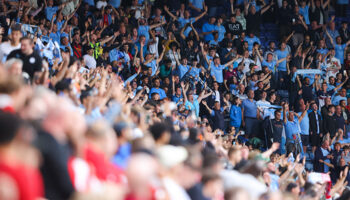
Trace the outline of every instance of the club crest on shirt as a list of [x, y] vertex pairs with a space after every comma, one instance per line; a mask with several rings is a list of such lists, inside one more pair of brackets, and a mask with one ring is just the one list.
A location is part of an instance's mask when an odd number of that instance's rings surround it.
[[33, 64], [35, 63], [35, 58], [33, 57], [32, 56], [29, 60], [30, 63]]

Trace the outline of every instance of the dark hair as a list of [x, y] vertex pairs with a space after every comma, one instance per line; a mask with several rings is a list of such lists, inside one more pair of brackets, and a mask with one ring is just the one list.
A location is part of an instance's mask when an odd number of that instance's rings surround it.
[[27, 36], [25, 36], [20, 39], [21, 42], [25, 40], [29, 40], [32, 45], [34, 43], [33, 39]]
[[13, 114], [1, 111], [0, 112], [0, 125], [2, 132], [0, 135], [0, 145], [7, 144], [11, 142], [15, 137], [16, 136], [19, 129], [22, 126], [23, 122], [19, 117]]
[[165, 133], [170, 131], [168, 127], [165, 123], [156, 123], [151, 126], [150, 126], [149, 130], [151, 133], [153, 137], [156, 141], [162, 137]]
[[286, 188], [287, 193], [288, 192], [290, 192], [299, 185], [295, 184], [297, 183], [292, 182], [288, 184]]

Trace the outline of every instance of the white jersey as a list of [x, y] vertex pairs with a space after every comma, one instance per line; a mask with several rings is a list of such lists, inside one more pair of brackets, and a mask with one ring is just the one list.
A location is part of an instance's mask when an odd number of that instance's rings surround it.
[[0, 46], [0, 62], [3, 62], [3, 64], [6, 60], [8, 55], [14, 50], [20, 49], [21, 48], [21, 44], [20, 43], [16, 46], [12, 46], [10, 42], [9, 41], [7, 42], [1, 43]]

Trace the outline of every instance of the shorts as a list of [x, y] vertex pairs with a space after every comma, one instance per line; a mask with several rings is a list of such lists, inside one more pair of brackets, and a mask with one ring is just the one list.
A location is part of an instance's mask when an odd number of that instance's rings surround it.
[[321, 145], [320, 141], [321, 143], [321, 139], [319, 134], [310, 134], [310, 138], [311, 146], [316, 147], [314, 146], [319, 146]]
[[309, 144], [309, 135], [300, 135], [301, 137], [302, 145], [304, 146], [308, 146]]

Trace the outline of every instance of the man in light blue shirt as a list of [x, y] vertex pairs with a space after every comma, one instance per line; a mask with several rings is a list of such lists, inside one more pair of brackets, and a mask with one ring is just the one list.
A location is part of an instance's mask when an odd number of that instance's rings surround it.
[[159, 99], [162, 100], [167, 97], [164, 90], [160, 88], [160, 80], [161, 79], [157, 78], [155, 79], [154, 80], [154, 87], [152, 88], [151, 89], [149, 93], [149, 97], [150, 99], [153, 93], [158, 93], [159, 95]]
[[332, 48], [333, 46], [329, 37], [326, 37], [329, 35], [333, 41], [334, 43], [336, 40], [336, 39], [339, 35], [339, 33], [335, 26], [335, 22], [329, 22], [329, 28], [327, 30], [328, 34], [326, 33], [325, 32], [324, 36], [326, 39], [326, 44], [328, 48]]
[[213, 32], [216, 31], [215, 24], [214, 24], [216, 20], [216, 18], [212, 16], [211, 18], [210, 16], [209, 22], [205, 23], [202, 28], [202, 33], [204, 36], [204, 40], [207, 42], [214, 39]]
[[150, 30], [154, 28], [158, 27], [164, 24], [165, 23], [164, 21], [160, 23], [157, 24], [147, 25], [145, 20], [141, 18], [140, 17], [139, 21], [138, 34], [139, 36], [144, 35], [146, 39], [146, 45], [150, 37], [149, 33], [149, 29]]
[[[301, 131], [300, 133], [303, 146], [303, 149], [305, 153], [307, 148], [307, 147], [309, 144], [309, 118], [307, 113], [299, 123]], [[301, 106], [301, 112], [298, 113], [299, 116], [301, 116], [305, 110], [306, 109], [306, 105], [304, 104], [302, 105]]]
[[344, 88], [342, 88], [339, 93], [341, 94], [338, 95], [333, 97], [332, 100], [332, 104], [335, 105], [339, 105], [339, 104], [341, 100], [345, 100], [345, 102], [347, 102], [346, 91], [346, 89]]
[[[286, 44], [287, 43], [283, 42], [282, 41], [280, 49], [276, 51], [276, 53], [278, 60], [285, 58], [289, 55], [289, 53], [287, 49], [286, 48]], [[277, 67], [278, 70], [281, 71], [286, 72], [287, 70], [286, 65], [287, 63], [285, 59], [283, 62], [279, 63], [279, 65]]]
[[244, 37], [246, 38], [243, 40], [248, 42], [248, 50], [251, 51], [252, 51], [254, 43], [256, 42], [260, 45], [261, 43], [259, 38], [254, 35], [254, 33], [249, 33], [249, 36], [248, 37]]
[[242, 115], [243, 122], [242, 120], [242, 125], [245, 126], [245, 136], [246, 138], [251, 137], [252, 134], [256, 134], [260, 131], [257, 127], [259, 126], [259, 123], [258, 118], [260, 117], [257, 105], [256, 106], [256, 102], [254, 99], [254, 92], [253, 90], [249, 90], [248, 93], [248, 99], [245, 99], [242, 103], [242, 109], [243, 117]]
[[289, 111], [287, 115], [286, 110], [286, 109], [288, 106], [287, 102], [283, 107], [283, 117], [286, 135], [286, 145], [288, 145], [288, 143], [295, 143], [295, 140], [297, 140], [300, 144], [299, 148], [300, 147], [299, 151], [303, 154], [303, 147], [301, 139], [299, 139], [299, 134], [301, 134], [301, 129], [300, 124], [303, 119], [306, 115], [309, 108], [309, 104], [308, 102], [305, 108], [305, 109], [300, 116], [294, 112], [293, 111]]
[[187, 59], [186, 57], [182, 57], [181, 63], [179, 63], [177, 57], [176, 60], [178, 67], [178, 74], [180, 79], [182, 79], [186, 73], [190, 70], [190, 66], [187, 63]]
[[219, 57], [214, 57], [214, 62], [211, 62], [210, 68], [211, 70], [211, 75], [213, 76], [214, 80], [220, 84], [224, 83], [223, 82], [223, 69], [224, 69], [228, 66], [232, 64], [233, 64], [234, 61], [238, 59], [236, 58], [233, 59], [227, 63], [223, 65], [221, 65]]

